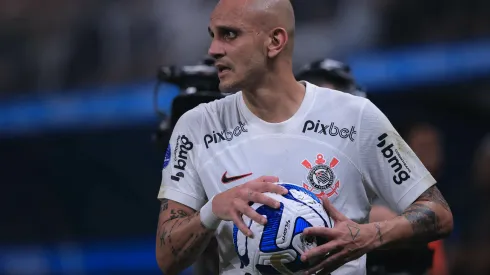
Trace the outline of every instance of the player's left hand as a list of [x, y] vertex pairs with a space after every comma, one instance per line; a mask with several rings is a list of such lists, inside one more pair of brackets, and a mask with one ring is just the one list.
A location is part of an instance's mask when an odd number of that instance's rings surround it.
[[376, 232], [375, 227], [371, 224], [358, 224], [349, 219], [337, 210], [330, 202], [326, 196], [322, 198], [324, 208], [334, 221], [334, 228], [316, 227], [311, 227], [304, 230], [303, 234], [307, 236], [314, 236], [323, 238], [329, 240], [324, 244], [319, 246], [305, 252], [300, 259], [304, 262], [320, 258], [325, 259], [318, 264], [307, 270], [305, 274], [314, 274], [321, 269], [320, 274], [327, 274], [335, 270], [344, 264], [360, 257], [371, 250], [372, 245], [376, 239]]

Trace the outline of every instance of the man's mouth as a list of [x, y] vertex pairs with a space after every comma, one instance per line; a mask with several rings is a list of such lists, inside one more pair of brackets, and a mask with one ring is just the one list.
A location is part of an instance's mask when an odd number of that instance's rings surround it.
[[219, 65], [216, 65], [216, 67], [218, 71], [218, 75], [221, 75], [230, 71], [231, 71], [231, 68], [221, 64], [217, 64]]

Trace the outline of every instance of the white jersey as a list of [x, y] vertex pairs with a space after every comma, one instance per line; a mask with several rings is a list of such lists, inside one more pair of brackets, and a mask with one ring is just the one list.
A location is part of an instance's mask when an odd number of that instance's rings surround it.
[[[279, 123], [268, 123], [255, 116], [247, 107], [240, 92], [210, 103], [200, 105], [184, 114], [175, 126], [165, 158], [161, 188], [158, 195], [159, 199], [167, 198], [198, 210], [214, 195], [263, 175], [278, 176], [281, 181], [296, 184], [310, 190], [319, 196], [327, 196], [338, 210], [357, 223], [367, 223], [372, 200], [377, 197], [387, 202], [390, 207], [399, 212], [403, 211], [428, 188], [436, 183], [434, 179], [381, 111], [367, 99], [303, 82], [306, 87], [306, 94], [298, 111], [289, 120]], [[220, 274], [242, 274], [239, 259], [235, 253], [232, 238], [233, 222], [222, 222], [215, 233], [219, 244]], [[365, 274], [366, 255], [343, 266], [332, 274]]]

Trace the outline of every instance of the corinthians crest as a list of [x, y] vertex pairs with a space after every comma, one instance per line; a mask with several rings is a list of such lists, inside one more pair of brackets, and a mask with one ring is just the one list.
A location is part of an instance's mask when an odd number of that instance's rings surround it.
[[301, 164], [309, 171], [307, 177], [307, 181], [303, 183], [303, 187], [308, 190], [314, 193], [318, 197], [326, 196], [329, 197], [333, 196], [334, 194], [338, 194], [337, 191], [340, 186], [340, 181], [336, 177], [333, 170], [339, 162], [338, 158], [333, 157], [328, 163], [324, 158], [323, 154], [318, 154], [315, 161], [313, 166], [307, 159], [303, 160]]

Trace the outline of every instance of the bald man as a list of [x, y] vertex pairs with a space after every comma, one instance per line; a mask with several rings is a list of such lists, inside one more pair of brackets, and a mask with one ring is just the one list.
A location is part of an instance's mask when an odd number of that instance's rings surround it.
[[[253, 234], [242, 219], [242, 214], [260, 224], [267, 224], [266, 214], [255, 211], [250, 205], [255, 202], [277, 209], [280, 203], [262, 193], [269, 192], [285, 195], [288, 191], [276, 183], [280, 181], [295, 184], [307, 189], [323, 200], [323, 205], [335, 223], [334, 228], [306, 226], [302, 234], [326, 238], [329, 242], [302, 253], [299, 269], [287, 270], [287, 274], [297, 274], [300, 270], [307, 274], [365, 274], [365, 253], [381, 247], [389, 247], [396, 244], [434, 240], [448, 235], [452, 229], [452, 215], [446, 202], [436, 187], [434, 179], [402, 138], [398, 134], [384, 114], [367, 99], [317, 86], [304, 81], [297, 82], [292, 71], [292, 54], [294, 46], [294, 12], [288, 0], [221, 0], [212, 13], [208, 30], [212, 40], [208, 53], [216, 59], [215, 65], [219, 71], [220, 89], [233, 94], [222, 99], [200, 105], [184, 114], [174, 128], [164, 160], [161, 187], [158, 195], [161, 205], [156, 242], [156, 255], [159, 266], [166, 275], [177, 274], [192, 264], [206, 248], [211, 238], [216, 237], [219, 257], [219, 274], [282, 274], [285, 266], [252, 266], [247, 262], [241, 262], [233, 247], [233, 223], [246, 237]], [[367, 223], [372, 199], [378, 196], [402, 214], [386, 221], [374, 223]]]

